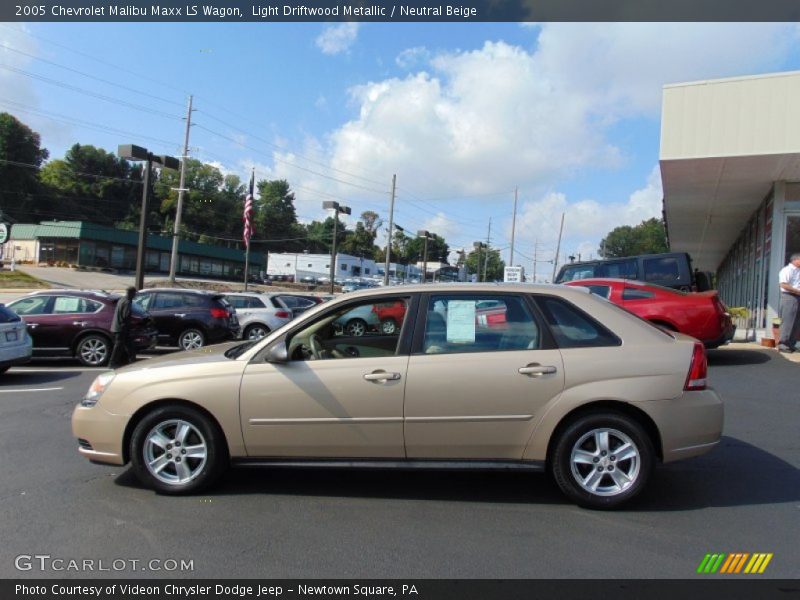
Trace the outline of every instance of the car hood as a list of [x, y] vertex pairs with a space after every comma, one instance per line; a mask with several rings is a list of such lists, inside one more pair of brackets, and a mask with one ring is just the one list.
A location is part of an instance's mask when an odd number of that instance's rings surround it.
[[118, 369], [119, 372], [128, 372], [141, 369], [149, 369], [179, 366], [189, 364], [196, 364], [218, 362], [224, 360], [232, 360], [225, 357], [225, 352], [234, 346], [244, 343], [240, 341], [212, 345], [191, 351], [181, 351], [138, 361], [134, 364]]

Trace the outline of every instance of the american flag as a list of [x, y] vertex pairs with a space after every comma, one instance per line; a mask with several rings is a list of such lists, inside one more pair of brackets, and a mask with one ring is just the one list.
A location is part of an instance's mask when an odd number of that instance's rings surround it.
[[254, 231], [254, 229], [252, 221], [254, 193], [254, 169], [251, 174], [248, 193], [245, 199], [243, 216], [244, 226], [243, 238], [247, 248], [249, 248], [250, 240]]

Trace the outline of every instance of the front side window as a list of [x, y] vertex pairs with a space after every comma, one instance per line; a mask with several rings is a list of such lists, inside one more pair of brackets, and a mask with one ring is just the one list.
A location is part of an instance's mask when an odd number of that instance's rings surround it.
[[[292, 360], [318, 360], [348, 358], [394, 356], [397, 352], [402, 328], [406, 320], [409, 298], [402, 298], [352, 304], [330, 311], [292, 336], [289, 342], [289, 355]], [[381, 320], [381, 311], [387, 304], [392, 304], [395, 321], [393, 329], [383, 328]]]
[[184, 305], [182, 294], [167, 292], [161, 292], [157, 294], [153, 307], [154, 310], [166, 310], [178, 308]]
[[426, 324], [422, 347], [422, 353], [430, 354], [530, 350], [540, 348], [541, 340], [539, 326], [521, 296], [510, 295], [498, 296], [437, 295], [431, 297], [426, 315]]
[[611, 289], [610, 286], [600, 285], [584, 285], [581, 287], [586, 287], [591, 293], [603, 298], [607, 299], [610, 297], [610, 293]]
[[52, 296], [35, 296], [37, 297], [24, 298], [9, 304], [9, 307], [13, 309], [20, 316], [29, 315], [50, 314], [50, 310], [49, 306]]

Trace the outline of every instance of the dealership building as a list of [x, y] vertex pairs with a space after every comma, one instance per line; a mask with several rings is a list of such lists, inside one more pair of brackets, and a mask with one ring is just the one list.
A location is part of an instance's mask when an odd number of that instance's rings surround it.
[[800, 252], [800, 71], [668, 85], [663, 90], [660, 160], [664, 214], [671, 251], [688, 251], [696, 269], [715, 272], [722, 300], [729, 305], [749, 308], [750, 318], [737, 324], [749, 338], [760, 337], [780, 311], [778, 273], [793, 252]]
[[[2, 248], [5, 262], [44, 264], [63, 264], [84, 267], [105, 268], [135, 271], [139, 232], [114, 228], [83, 221], [45, 221], [38, 224], [14, 224], [11, 228], [9, 238]], [[231, 279], [241, 279], [244, 273], [245, 253], [239, 249], [179, 240], [177, 273], [181, 275]], [[147, 238], [147, 248], [145, 254], [145, 271], [152, 273], [168, 273], [170, 269], [172, 237], [149, 234]], [[265, 269], [265, 256], [260, 253], [250, 253], [250, 272], [257, 273]]]

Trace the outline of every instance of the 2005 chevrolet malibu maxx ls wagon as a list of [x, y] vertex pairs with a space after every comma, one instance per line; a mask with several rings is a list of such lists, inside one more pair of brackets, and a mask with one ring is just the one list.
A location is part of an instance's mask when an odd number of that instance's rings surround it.
[[[656, 462], [669, 462], [706, 453], [719, 442], [723, 419], [722, 401], [706, 384], [706, 358], [702, 344], [690, 337], [663, 331], [584, 289], [555, 286], [447, 284], [384, 288], [352, 293], [317, 307], [260, 340], [226, 344], [161, 357], [98, 376], [72, 417], [80, 452], [92, 461], [121, 465], [130, 461], [140, 480], [162, 493], [191, 493], [211, 485], [230, 464], [428, 468], [495, 468], [548, 469], [563, 492], [580, 506], [612, 509], [641, 492]], [[354, 337], [339, 325], [351, 313], [396, 302], [405, 304], [404, 316], [391, 335], [378, 329]], [[505, 317], [490, 323], [478, 308], [490, 304]]]

